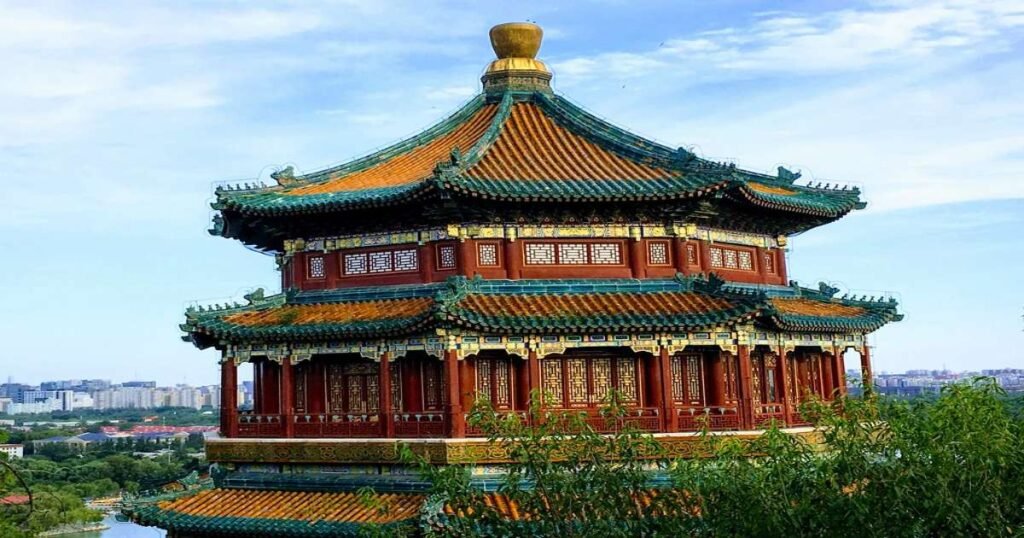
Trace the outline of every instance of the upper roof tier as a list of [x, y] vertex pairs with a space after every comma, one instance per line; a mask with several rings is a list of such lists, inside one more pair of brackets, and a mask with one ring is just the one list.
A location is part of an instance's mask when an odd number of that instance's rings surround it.
[[800, 175], [781, 168], [776, 176], [741, 170], [734, 165], [708, 161], [683, 148], [671, 148], [623, 130], [591, 114], [552, 92], [548, 83], [551, 77], [545, 65], [531, 56], [539, 49], [540, 29], [532, 24], [518, 23], [495, 27], [490, 34], [498, 57], [483, 74], [484, 91], [445, 120], [415, 136], [352, 162], [299, 176], [290, 167], [272, 174], [277, 186], [218, 190], [214, 208], [222, 212], [214, 233], [251, 240], [251, 227], [269, 226], [266, 219], [281, 220], [300, 215], [336, 215], [374, 208], [419, 205], [431, 200], [486, 200], [501, 204], [546, 203], [572, 204], [585, 203], [673, 202], [706, 199], [717, 205], [733, 205], [748, 213], [771, 212], [785, 221], [778, 233], [792, 233], [840, 218], [850, 211], [864, 207], [857, 189], [819, 188], [794, 184]]

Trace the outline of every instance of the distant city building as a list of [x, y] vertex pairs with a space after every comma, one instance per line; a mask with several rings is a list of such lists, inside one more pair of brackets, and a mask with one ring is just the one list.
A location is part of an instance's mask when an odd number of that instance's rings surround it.
[[155, 388], [157, 385], [155, 381], [129, 381], [121, 384], [122, 387], [129, 388]]
[[0, 454], [5, 454], [7, 457], [7, 459], [19, 459], [23, 457], [23, 445], [19, 444], [0, 444]]

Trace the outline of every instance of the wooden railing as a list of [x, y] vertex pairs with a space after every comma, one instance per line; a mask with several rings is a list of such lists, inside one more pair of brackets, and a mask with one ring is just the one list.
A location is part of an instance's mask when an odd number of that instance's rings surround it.
[[238, 436], [248, 438], [271, 438], [284, 436], [284, 431], [283, 416], [275, 414], [272, 415], [243, 412], [238, 415]]
[[710, 406], [708, 407], [689, 407], [677, 409], [677, 426], [680, 431], [699, 431], [705, 427], [713, 431], [731, 431], [740, 429], [741, 423], [738, 408], [725, 406]]
[[[514, 415], [518, 416], [520, 421], [525, 423], [529, 421], [529, 414], [524, 411], [515, 411], [501, 410], [494, 413], [501, 419], [508, 417], [510, 415]], [[467, 412], [466, 417], [467, 421], [466, 426], [466, 435], [469, 437], [486, 437], [488, 434], [482, 430], [477, 426], [469, 423], [469, 415]]]
[[755, 406], [754, 411], [754, 418], [753, 423], [755, 428], [766, 428], [774, 421], [780, 427], [786, 427], [784, 408], [782, 403], [771, 403], [769, 404], [763, 404]]
[[439, 412], [406, 412], [394, 414], [395, 437], [428, 438], [444, 437], [445, 433], [445, 418], [443, 413]]
[[[659, 408], [633, 408], [626, 410], [623, 416], [605, 416], [597, 409], [546, 409], [550, 417], [555, 417], [575, 414], [585, 424], [598, 433], [614, 433], [622, 431], [628, 427], [638, 431], [655, 433], [661, 431], [661, 420]], [[571, 429], [571, 422], [565, 425]]]
[[301, 414], [293, 416], [294, 426], [294, 438], [349, 438], [382, 437], [382, 427], [378, 414]]

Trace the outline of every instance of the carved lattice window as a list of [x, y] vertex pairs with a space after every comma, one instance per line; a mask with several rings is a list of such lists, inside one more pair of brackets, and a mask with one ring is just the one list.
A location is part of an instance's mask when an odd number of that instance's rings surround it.
[[530, 265], [617, 265], [622, 263], [621, 243], [562, 243], [528, 242], [525, 246], [525, 264]]
[[527, 243], [525, 252], [526, 264], [531, 265], [552, 265], [556, 263], [555, 252], [555, 245], [548, 243]]
[[663, 241], [653, 241], [648, 243], [648, 263], [651, 265], [669, 265], [668, 243]]
[[545, 359], [541, 361], [542, 369], [542, 384], [543, 400], [546, 405], [557, 407], [563, 406], [563, 379], [562, 364], [560, 360], [556, 359]]
[[687, 264], [693, 266], [699, 264], [698, 256], [698, 252], [697, 245], [693, 243], [687, 243], [686, 248]]
[[753, 271], [752, 253], [748, 251], [738, 251], [739, 259], [739, 269], [744, 270]]
[[621, 252], [621, 245], [616, 243], [596, 243], [591, 245], [592, 261], [593, 264], [612, 265], [620, 264], [622, 259]]
[[717, 246], [709, 247], [709, 263], [712, 268], [719, 268], [733, 270], [754, 271], [753, 253], [749, 250], [729, 248]]
[[437, 268], [440, 270], [451, 270], [456, 268], [456, 251], [454, 245], [439, 245], [437, 248]]
[[621, 396], [622, 403], [634, 405], [640, 403], [640, 381], [638, 377], [638, 361], [633, 357], [570, 357], [546, 359], [542, 362], [544, 390], [555, 396], [544, 401], [546, 405], [556, 407], [564, 405], [575, 408], [591, 408], [599, 406], [607, 401], [613, 389]]
[[776, 270], [775, 255], [773, 252], [768, 251], [764, 252], [763, 261], [766, 274], [776, 274]]
[[313, 256], [308, 258], [308, 278], [313, 279], [323, 279], [326, 275], [326, 271], [325, 258], [322, 256]]
[[477, 373], [477, 397], [489, 400], [496, 409], [510, 409], [512, 405], [512, 395], [510, 387], [512, 381], [510, 373], [510, 359], [501, 357], [478, 357], [476, 361]]
[[482, 243], [478, 245], [478, 265], [484, 267], [495, 267], [499, 265], [498, 252], [498, 245], [494, 243]]

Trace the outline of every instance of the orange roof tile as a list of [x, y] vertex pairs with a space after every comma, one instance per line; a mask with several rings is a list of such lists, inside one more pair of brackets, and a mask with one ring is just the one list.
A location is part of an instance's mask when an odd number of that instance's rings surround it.
[[662, 292], [658, 293], [545, 294], [541, 295], [518, 294], [496, 295], [470, 294], [459, 303], [462, 308], [487, 316], [520, 316], [543, 317], [602, 315], [629, 315], [634, 314], [659, 315], [695, 314], [724, 311], [736, 306], [728, 300], [697, 293], [681, 292]]
[[284, 191], [282, 194], [293, 195], [304, 195], [363, 190], [408, 184], [430, 177], [436, 164], [441, 161], [447, 160], [452, 149], [457, 147], [463, 152], [469, 150], [490, 126], [497, 109], [497, 105], [486, 105], [452, 131], [425, 144], [366, 169], [354, 172], [324, 181]]
[[747, 181], [746, 187], [757, 192], [768, 194], [785, 195], [793, 195], [798, 193], [793, 190], [778, 186], [773, 186], [751, 181]]
[[158, 505], [161, 511], [193, 516], [207, 517], [268, 519], [313, 522], [340, 522], [384, 524], [416, 517], [425, 499], [424, 495], [408, 494], [374, 494], [369, 502], [356, 492], [304, 492], [253, 490], [210, 489], [191, 496], [163, 502]]
[[[657, 509], [653, 510], [653, 515], [677, 514], [681, 510], [688, 510], [694, 514], [700, 513], [698, 509], [692, 506], [686, 507], [691, 503], [689, 494], [679, 490], [671, 490], [652, 489], [638, 492], [632, 497], [636, 509], [641, 510], [646, 509], [658, 502]], [[485, 506], [493, 511], [500, 517], [510, 521], [528, 520], [532, 519], [531, 514], [523, 510], [516, 501], [501, 493], [484, 493], [482, 499]], [[449, 504], [444, 506], [444, 511], [447, 515], [465, 517], [467, 513], [472, 514], [472, 510], [456, 509]], [[548, 505], [542, 501], [543, 506]]]
[[479, 179], [512, 180], [579, 180], [663, 179], [674, 175], [668, 171], [636, 163], [604, 149], [558, 125], [533, 103], [516, 103], [495, 142], [487, 150], [482, 159], [466, 172], [467, 176]]
[[863, 315], [866, 311], [862, 307], [802, 298], [778, 297], [771, 299], [772, 304], [780, 313], [794, 315], [825, 317], [855, 317]]
[[326, 324], [370, 322], [407, 318], [423, 314], [432, 306], [433, 300], [428, 297], [367, 301], [330, 304], [286, 305], [277, 308], [237, 313], [225, 317], [224, 321], [229, 324], [245, 326], [298, 325], [313, 324]]

